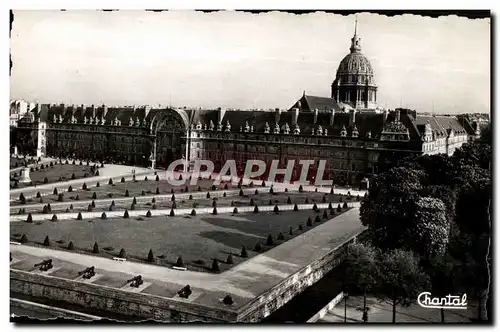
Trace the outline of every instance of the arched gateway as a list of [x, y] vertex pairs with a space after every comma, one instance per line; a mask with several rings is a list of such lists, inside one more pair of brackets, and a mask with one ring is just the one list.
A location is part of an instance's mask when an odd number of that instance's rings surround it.
[[189, 125], [189, 117], [186, 111], [177, 109], [167, 109], [163, 110], [157, 110], [150, 122], [151, 148], [150, 160], [152, 168], [167, 168], [169, 164], [178, 159], [182, 159], [188, 156], [186, 150]]

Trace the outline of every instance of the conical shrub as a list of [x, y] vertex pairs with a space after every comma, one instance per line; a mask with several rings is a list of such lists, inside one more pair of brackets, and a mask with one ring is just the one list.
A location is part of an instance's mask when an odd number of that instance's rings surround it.
[[147, 261], [148, 262], [153, 262], [155, 261], [152, 249], [151, 248], [148, 254]]
[[299, 192], [302, 193], [303, 191], [303, 187], [301, 184], [299, 187]]
[[134, 197], [132, 203], [134, 205], [138, 204], [137, 203], [136, 197]]
[[82, 186], [82, 190], [87, 190], [87, 186], [85, 182]]
[[337, 212], [342, 212], [342, 209], [340, 203], [339, 203], [337, 207]]
[[45, 237], [43, 245], [47, 247], [50, 246], [50, 241], [48, 236], [46, 236], [46, 239]]
[[126, 256], [126, 251], [122, 248], [119, 253], [118, 257], [121, 258], [126, 258], [127, 254]]
[[33, 222], [33, 219], [31, 213], [29, 213], [27, 217], [27, 218], [26, 222], [31, 223]]
[[130, 193], [129, 195], [129, 191], [128, 188], [125, 192], [125, 197], [129, 197]]
[[291, 204], [291, 202], [292, 204], [291, 199], [289, 195], [287, 199], [287, 204]]
[[316, 215], [315, 220], [316, 223], [320, 223], [321, 221], [321, 219], [319, 215]]
[[126, 219], [129, 218], [129, 214], [128, 210], [125, 210], [123, 217], [124, 218]]
[[207, 192], [206, 198], [210, 198], [211, 196], [210, 197], [210, 192]]
[[73, 250], [75, 249], [74, 245], [72, 241], [70, 241], [67, 247], [68, 250]]
[[170, 216], [175, 216], [175, 213], [173, 207], [170, 211]]
[[20, 243], [24, 244], [28, 242], [27, 236], [24, 234], [23, 234], [20, 240]]
[[92, 252], [95, 254], [99, 253], [99, 248], [97, 242], [95, 242], [93, 248]]
[[261, 242], [257, 242], [254, 247], [254, 251], [258, 252], [262, 251], [262, 247], [260, 243]]
[[156, 175], [156, 176], [155, 180], [158, 181], [160, 180], [159, 175]]
[[107, 218], [107, 216], [105, 212], [104, 211], [101, 215], [101, 219], [104, 220], [108, 219]]
[[108, 182], [108, 185], [113, 185], [113, 180], [110, 178]]
[[157, 186], [155, 193], [155, 194], [159, 195], [157, 194], [160, 194], [160, 191], [158, 187]]
[[312, 225], [312, 220], [309, 216], [306, 223], [306, 227], [307, 226], [311, 227]]
[[58, 218], [56, 214], [54, 214], [51, 219], [51, 221], [55, 222], [56, 220], [57, 222]]
[[181, 256], [179, 256], [177, 260], [176, 265], [178, 267], [184, 267], [184, 265], [183, 260]]
[[327, 210], [324, 210], [323, 214], [323, 218], [326, 219], [328, 219], [328, 215]]
[[126, 178], [122, 177], [120, 182], [123, 183], [125, 183], [125, 179]]
[[343, 209], [347, 209], [348, 207], [347, 202], [344, 202], [343, 207]]
[[249, 204], [250, 206], [254, 206], [255, 204], [253, 198], [251, 198]]
[[280, 212], [278, 205], [276, 205], [275, 204], [274, 211], [276, 214]]
[[77, 220], [82, 220], [82, 218], [83, 220], [82, 215], [80, 211], [77, 216]]
[[72, 192], [73, 190], [72, 186], [70, 185], [68, 188], [68, 192]]
[[259, 211], [257, 204], [256, 206], [255, 204], [254, 211], [252, 212], [256, 213], [260, 212]]
[[234, 207], [233, 212], [233, 214], [238, 214], [238, 210], [237, 207]]
[[196, 216], [196, 210], [194, 209], [192, 209], [191, 214], [191, 216]]
[[298, 206], [295, 202], [294, 206], [293, 211], [299, 211]]
[[266, 245], [270, 246], [273, 245], [274, 245], [274, 240], [272, 235], [270, 234], [269, 234], [266, 240]]
[[220, 270], [218, 263], [218, 262], [214, 257], [212, 264], [211, 270], [214, 272], [219, 272]]
[[147, 216], [148, 218], [152, 216], [151, 212], [149, 209], [146, 214], [146, 218]]
[[226, 264], [234, 264], [233, 258], [231, 254], [229, 254], [226, 260]]
[[293, 235], [293, 229], [290, 225], [289, 231], [289, 235]]
[[312, 211], [317, 211], [318, 209], [317, 205], [316, 204], [315, 202], [312, 209], [314, 210]]
[[242, 249], [240, 255], [241, 257], [246, 258], [248, 257], [248, 253], [246, 247], [244, 246], [242, 246]]
[[303, 225], [301, 224], [299, 224], [298, 229], [300, 231], [304, 230], [303, 229]]
[[215, 208], [214, 206], [212, 214], [215, 215], [217, 215], [218, 214], [216, 206]]

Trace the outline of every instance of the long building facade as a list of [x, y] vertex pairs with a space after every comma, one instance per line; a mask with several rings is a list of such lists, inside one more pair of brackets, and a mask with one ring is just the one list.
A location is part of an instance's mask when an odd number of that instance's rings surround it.
[[371, 64], [361, 52], [360, 39], [356, 32], [351, 41], [350, 53], [341, 61], [331, 88], [331, 97], [310, 96], [304, 93], [288, 110], [254, 111], [199, 110], [170, 108], [55, 105], [39, 104], [18, 120], [17, 127], [11, 129], [11, 147], [17, 146], [19, 153], [35, 154], [39, 156], [70, 157], [161, 168], [165, 168], [174, 160], [185, 159], [190, 166], [198, 159], [213, 160], [217, 173], [226, 160], [235, 160], [240, 174], [244, 171], [246, 161], [250, 159], [265, 160], [269, 165], [274, 160], [279, 160], [279, 168], [285, 168], [290, 160], [295, 161], [293, 180], [297, 180], [300, 173], [299, 160], [316, 160], [310, 168], [310, 181], [314, 176], [320, 160], [327, 160], [324, 177], [339, 185], [357, 185], [364, 178], [377, 173], [382, 160], [413, 155], [444, 153], [449, 154], [477, 135], [473, 125], [463, 118], [436, 116], [419, 116], [416, 111], [405, 109], [386, 110], [377, 106], [377, 88]]

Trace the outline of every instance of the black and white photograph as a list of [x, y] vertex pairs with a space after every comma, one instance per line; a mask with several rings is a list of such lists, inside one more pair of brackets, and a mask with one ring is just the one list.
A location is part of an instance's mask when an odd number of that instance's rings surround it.
[[12, 9], [10, 13], [9, 130], [9, 223], [9, 314], [11, 325], [58, 323], [115, 323], [140, 324], [219, 323], [345, 325], [471, 324], [492, 325], [494, 317], [492, 94], [493, 13], [488, 10], [378, 12], [366, 10], [198, 10]]

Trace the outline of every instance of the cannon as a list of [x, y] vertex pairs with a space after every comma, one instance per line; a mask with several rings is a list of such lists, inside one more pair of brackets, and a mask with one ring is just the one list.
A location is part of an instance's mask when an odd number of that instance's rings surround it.
[[94, 266], [87, 268], [84, 270], [77, 273], [85, 279], [89, 279], [95, 276], [95, 271]]
[[190, 290], [190, 285], [187, 285], [181, 289], [178, 293], [179, 297], [188, 299], [187, 298], [192, 294], [191, 288]]
[[40, 271], [47, 271], [53, 267], [52, 260], [53, 259], [47, 259], [49, 260], [45, 260], [40, 263], [35, 264], [34, 267], [39, 267]]
[[143, 284], [143, 280], [141, 275], [139, 275], [135, 277], [126, 281], [128, 282], [126, 283], [130, 283], [130, 286], [133, 287], [137, 288], [141, 285]]

